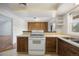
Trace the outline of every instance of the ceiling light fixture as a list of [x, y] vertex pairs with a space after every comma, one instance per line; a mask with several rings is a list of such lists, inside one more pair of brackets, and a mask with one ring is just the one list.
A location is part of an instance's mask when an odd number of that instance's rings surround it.
[[32, 18], [36, 21], [40, 21], [40, 18], [36, 17], [34, 17]]
[[23, 5], [26, 6], [27, 6], [27, 3], [18, 3]]

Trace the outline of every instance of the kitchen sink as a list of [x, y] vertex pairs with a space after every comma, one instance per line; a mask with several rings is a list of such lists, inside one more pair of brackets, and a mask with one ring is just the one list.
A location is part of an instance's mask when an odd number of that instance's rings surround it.
[[79, 43], [79, 38], [69, 37], [62, 37], [68, 40], [70, 40], [74, 42]]
[[65, 39], [71, 40], [76, 38], [68, 37], [62, 37]]
[[79, 43], [79, 41], [75, 41], [73, 42]]

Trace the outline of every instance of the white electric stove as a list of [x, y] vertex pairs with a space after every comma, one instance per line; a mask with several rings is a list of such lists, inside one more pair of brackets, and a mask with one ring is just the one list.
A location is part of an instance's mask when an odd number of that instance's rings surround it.
[[44, 55], [45, 53], [45, 40], [44, 31], [42, 30], [33, 30], [30, 36], [29, 35], [28, 46], [28, 51], [29, 55]]

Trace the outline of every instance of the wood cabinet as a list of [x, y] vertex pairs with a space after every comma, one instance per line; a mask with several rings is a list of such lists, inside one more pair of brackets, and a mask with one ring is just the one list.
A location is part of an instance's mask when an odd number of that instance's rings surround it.
[[48, 22], [28, 22], [28, 31], [35, 30], [41, 30], [48, 31]]
[[79, 56], [79, 48], [72, 45], [60, 39], [58, 39], [58, 55], [63, 56]]
[[46, 37], [46, 54], [52, 54], [54, 51], [56, 54], [56, 37]]
[[17, 52], [24, 52], [28, 53], [28, 37], [17, 37]]
[[[56, 53], [56, 37], [46, 37], [46, 45], [45, 49], [47, 50], [45, 50], [47, 55], [48, 54]], [[17, 37], [17, 52], [24, 52], [28, 53], [28, 37]]]

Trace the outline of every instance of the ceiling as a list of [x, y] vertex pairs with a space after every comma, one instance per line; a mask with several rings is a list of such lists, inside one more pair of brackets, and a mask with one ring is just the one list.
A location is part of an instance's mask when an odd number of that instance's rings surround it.
[[63, 4], [58, 8], [57, 12], [59, 15], [63, 15], [68, 12], [76, 6], [74, 3], [65, 3]]
[[17, 4], [9, 4], [10, 8], [12, 8], [13, 10], [20, 11], [24, 11], [25, 10], [30, 11], [28, 10], [32, 11], [36, 11], [47, 10], [55, 10], [59, 7], [60, 3], [27, 3], [26, 5], [22, 4], [21, 4], [15, 3]]
[[46, 12], [55, 10], [56, 11], [58, 15], [60, 15], [64, 14], [75, 6], [75, 4], [73, 3], [28, 3], [25, 5], [17, 3], [11, 4], [12, 3], [8, 4], [8, 7], [14, 11], [19, 13], [23, 12], [21, 13], [25, 12], [23, 13], [28, 12], [43, 12], [41, 11]]
[[77, 14], [79, 14], [79, 5], [77, 6], [75, 6], [77, 7], [73, 9], [70, 13], [74, 15]]
[[[69, 10], [71, 10], [73, 7], [75, 7], [75, 4], [74, 3], [28, 3], [26, 5], [20, 4], [19, 3], [0, 3], [0, 11], [2, 9], [2, 11], [4, 10], [6, 13], [5, 13], [7, 15], [9, 13], [8, 17], [10, 15], [10, 16], [12, 15], [12, 16], [14, 15], [20, 18], [25, 19], [25, 20], [29, 21], [30, 18], [30, 21], [33, 20], [34, 17], [39, 17], [41, 19], [44, 19], [40, 21], [50, 21], [52, 19], [53, 16], [58, 16], [58, 15], [62, 15], [68, 12]], [[10, 14], [11, 14], [11, 15]]]

